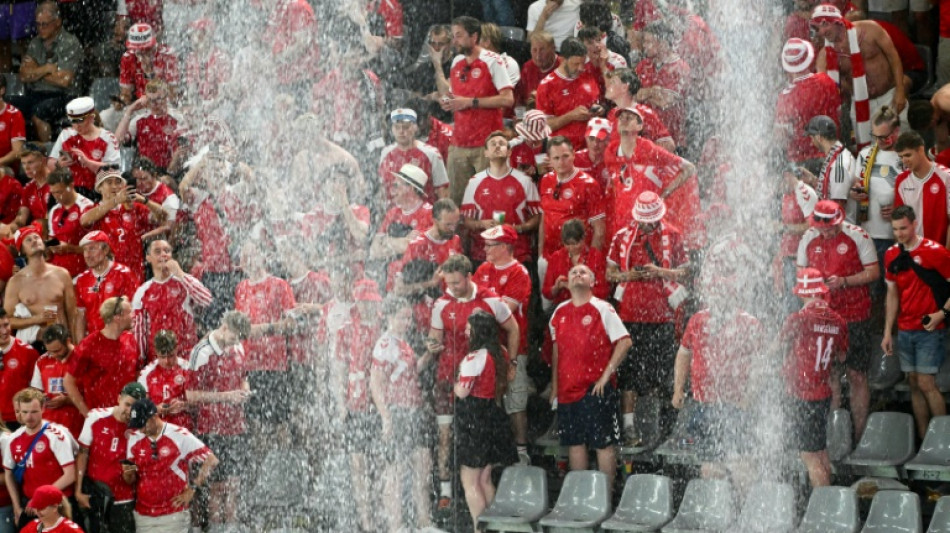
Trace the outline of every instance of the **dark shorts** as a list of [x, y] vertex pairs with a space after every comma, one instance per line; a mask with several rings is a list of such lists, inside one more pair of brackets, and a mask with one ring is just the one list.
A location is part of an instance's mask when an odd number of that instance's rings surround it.
[[675, 358], [678, 347], [675, 335], [675, 323], [634, 323], [624, 322], [625, 327], [630, 334], [633, 344], [618, 369], [618, 388], [622, 391], [635, 391], [640, 395], [645, 395], [658, 390], [661, 396], [668, 395], [672, 390], [672, 377]]
[[482, 468], [489, 465], [508, 465], [517, 461], [517, 453], [512, 434], [509, 419], [503, 407], [497, 405], [494, 399], [476, 398], [470, 396], [456, 401], [455, 438], [457, 460], [460, 465], [472, 468]]
[[618, 444], [620, 440], [620, 427], [618, 413], [618, 394], [616, 389], [609, 384], [605, 387], [603, 396], [593, 396], [589, 390], [581, 400], [567, 404], [559, 403], [557, 409], [559, 437], [561, 446], [572, 446], [585, 445], [594, 449], [602, 449]]
[[897, 350], [902, 372], [934, 375], [938, 373], [945, 357], [946, 329], [939, 329], [932, 332], [921, 330], [915, 330], [911, 331], [899, 330], [897, 337]]
[[[347, 416], [345, 424], [344, 441], [344, 445], [347, 452], [353, 454], [368, 454], [378, 440], [377, 436], [381, 433], [381, 423], [378, 414], [374, 412], [349, 412]], [[398, 427], [394, 426], [397, 432]]]
[[0, 40], [4, 41], [13, 40], [21, 40], [35, 35], [35, 16], [36, 2], [31, 1], [0, 5]]
[[747, 414], [737, 407], [729, 404], [715, 403], [699, 403], [696, 407], [692, 418], [689, 422], [689, 433], [696, 438], [696, 452], [699, 459], [703, 461], [718, 461], [727, 457], [745, 454], [750, 449]]
[[870, 319], [862, 321], [848, 323], [848, 334], [849, 344], [847, 356], [845, 363], [848, 368], [862, 372], [867, 373], [870, 364], [872, 331]]
[[253, 393], [246, 405], [246, 414], [250, 419], [265, 423], [282, 423], [288, 421], [292, 410], [284, 399], [294, 396], [291, 388], [290, 373], [286, 371], [254, 371], [248, 373], [248, 382]]
[[787, 415], [788, 434], [793, 435], [800, 452], [817, 452], [827, 449], [827, 422], [831, 399], [807, 401], [792, 397], [787, 397], [788, 410]]
[[52, 92], [28, 91], [23, 95], [10, 95], [5, 98], [9, 103], [20, 109], [25, 119], [36, 117], [49, 124], [57, 123], [65, 117], [65, 107], [72, 97], [66, 93]]
[[218, 466], [211, 472], [210, 482], [222, 482], [230, 478], [239, 477], [244, 466], [250, 459], [249, 448], [246, 435], [221, 435], [208, 434], [199, 436], [200, 440], [212, 451], [219, 462]]
[[455, 403], [454, 386], [452, 382], [436, 379], [433, 390], [433, 399], [436, 417], [445, 416], [450, 416], [454, 415]]

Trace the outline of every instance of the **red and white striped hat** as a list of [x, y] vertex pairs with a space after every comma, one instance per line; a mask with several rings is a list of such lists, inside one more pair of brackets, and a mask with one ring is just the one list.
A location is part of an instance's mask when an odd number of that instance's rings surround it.
[[147, 49], [155, 46], [156, 42], [152, 27], [148, 24], [144, 23], [138, 23], [131, 26], [129, 30], [126, 45], [129, 50], [136, 50]]
[[816, 203], [813, 213], [809, 219], [809, 223], [811, 227], [820, 228], [829, 228], [838, 225], [844, 220], [845, 216], [844, 211], [836, 201], [832, 200], [822, 200]]
[[529, 141], [541, 141], [550, 136], [551, 130], [548, 125], [545, 113], [539, 110], [530, 110], [525, 113], [523, 121], [515, 126], [516, 132], [522, 137]]
[[655, 192], [649, 191], [645, 191], [638, 196], [632, 214], [635, 221], [648, 224], [659, 222], [664, 216], [666, 212], [666, 207], [664, 202]]
[[598, 117], [594, 117], [588, 121], [585, 137], [594, 137], [602, 141], [607, 139], [612, 131], [612, 127], [610, 121], [604, 118]]
[[844, 19], [840, 10], [832, 4], [823, 3], [815, 7], [812, 13], [810, 24], [816, 24], [821, 22], [842, 23]]
[[793, 289], [793, 293], [797, 296], [801, 296], [805, 297], [828, 293], [829, 289], [825, 283], [820, 271], [814, 268], [806, 268], [798, 269], [796, 286]]
[[792, 74], [796, 74], [807, 70], [814, 60], [815, 56], [814, 48], [812, 44], [805, 40], [797, 38], [792, 38], [787, 41], [783, 47], [781, 60], [783, 69], [787, 72]]

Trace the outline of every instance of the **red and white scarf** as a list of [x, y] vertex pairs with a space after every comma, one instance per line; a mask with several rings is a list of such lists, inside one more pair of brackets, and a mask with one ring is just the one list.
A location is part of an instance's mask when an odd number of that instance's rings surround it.
[[[860, 51], [858, 40], [857, 31], [852, 22], [842, 17], [835, 22], [844, 25], [847, 33], [851, 65], [853, 101], [856, 121], [854, 128], [855, 139], [859, 150], [871, 143], [870, 103], [864, 61]], [[840, 74], [837, 54], [832, 43], [826, 40], [825, 44], [827, 73], [840, 87]]]
[[[660, 233], [661, 247], [661, 257], [656, 258], [659, 262], [658, 266], [665, 269], [673, 269], [682, 265], [672, 265], [672, 244], [671, 233], [668, 226], [659, 221], [657, 228], [653, 230]], [[662, 281], [665, 295], [672, 310], [676, 310], [688, 296], [688, 292], [685, 287], [676, 281], [664, 279]], [[634, 266], [630, 254], [639, 237], [643, 240], [642, 245], [645, 251], [649, 245], [652, 234], [640, 234], [640, 225], [633, 221], [634, 233], [626, 252], [625, 263], [625, 270], [631, 270]], [[649, 249], [655, 254], [651, 247]]]

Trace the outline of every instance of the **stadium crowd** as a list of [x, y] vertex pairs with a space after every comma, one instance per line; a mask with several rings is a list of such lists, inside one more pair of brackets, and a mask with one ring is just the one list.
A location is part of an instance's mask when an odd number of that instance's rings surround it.
[[[774, 121], [763, 196], [773, 214], [772, 234], [749, 243], [729, 202], [745, 162], [733, 159], [719, 101], [733, 97], [721, 82], [731, 67], [706, 2], [686, 0], [564, 0], [456, 2], [449, 13], [408, 0], [354, 1], [39, 0], [10, 2], [0, 9], [0, 238], [0, 436], [5, 482], [0, 489], [0, 531], [229, 531], [253, 520], [243, 498], [271, 450], [297, 448], [316, 466], [326, 454], [345, 456], [353, 522], [339, 530], [389, 531], [431, 525], [458, 506], [458, 482], [474, 523], [494, 497], [493, 467], [533, 461], [531, 443], [555, 411], [557, 434], [571, 469], [587, 469], [591, 460], [614, 481], [620, 450], [642, 444], [634, 413], [640, 398], [659, 398], [665, 433], [689, 401], [698, 411], [694, 429], [705, 476], [726, 476], [753, 439], [747, 412], [771, 374], [783, 381], [788, 428], [815, 487], [832, 482], [824, 436], [828, 410], [847, 403], [859, 438], [869, 412], [868, 369], [875, 342], [906, 371], [919, 435], [947, 408], [935, 380], [945, 355], [945, 323], [950, 311], [950, 0], [792, 1], [779, 10], [751, 6], [749, 15], [776, 36], [771, 56], [788, 79], [771, 95]], [[742, 265], [752, 245], [773, 258], [770, 282], [778, 305], [766, 316], [754, 316], [735, 295], [750, 285]]]

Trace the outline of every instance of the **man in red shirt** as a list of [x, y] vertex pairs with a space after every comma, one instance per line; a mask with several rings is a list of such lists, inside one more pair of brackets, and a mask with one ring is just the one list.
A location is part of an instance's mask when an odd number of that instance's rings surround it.
[[642, 137], [650, 140], [662, 148], [672, 153], [675, 151], [676, 145], [670, 133], [656, 112], [650, 106], [637, 102], [636, 97], [641, 87], [640, 80], [635, 72], [627, 67], [610, 71], [606, 74], [605, 89], [605, 98], [615, 104], [606, 117], [611, 121], [612, 129], [611, 143], [619, 138], [618, 123], [618, 116], [621, 111], [628, 108], [635, 108], [642, 121], [642, 129], [638, 134]]
[[472, 177], [466, 188], [461, 209], [465, 226], [471, 234], [471, 250], [469, 256], [476, 264], [486, 260], [486, 249], [480, 233], [486, 230], [504, 224], [511, 226], [518, 236], [514, 251], [516, 260], [525, 263], [532, 259], [532, 236], [540, 221], [540, 199], [535, 185], [529, 177], [509, 166], [509, 142], [502, 132], [498, 131], [489, 135], [485, 142], [485, 156], [489, 163], [488, 168]]
[[419, 361], [419, 368], [424, 368], [433, 358], [438, 360], [434, 394], [436, 416], [439, 430], [438, 462], [441, 497], [439, 507], [445, 510], [451, 503], [451, 469], [449, 463], [454, 407], [453, 385], [458, 366], [469, 350], [466, 326], [469, 315], [478, 308], [493, 315], [507, 337], [506, 347], [509, 353], [519, 354], [520, 332], [517, 321], [513, 320], [510, 308], [490, 289], [478, 287], [472, 280], [472, 263], [462, 254], [451, 255], [442, 265], [441, 270], [446, 287], [446, 293], [437, 300], [433, 308], [426, 353]]
[[450, 197], [459, 205], [469, 178], [486, 167], [482, 148], [484, 141], [491, 132], [502, 129], [503, 109], [511, 107], [514, 102], [512, 82], [509, 77], [503, 60], [495, 53], [485, 50], [478, 44], [481, 36], [481, 23], [472, 17], [464, 16], [455, 18], [452, 23], [453, 45], [459, 53], [453, 62], [448, 82], [436, 68], [437, 85], [442, 98], [441, 102], [442, 110], [454, 112], [454, 127], [447, 163], [450, 185]]
[[106, 530], [117, 533], [134, 531], [133, 511], [135, 494], [133, 488], [122, 479], [122, 464], [127, 455], [128, 425], [133, 403], [147, 397], [146, 389], [138, 382], [125, 384], [118, 397], [118, 403], [110, 408], [97, 408], [90, 411], [78, 439], [79, 449], [76, 459], [75, 499], [91, 523], [90, 529], [97, 531]]
[[50, 190], [48, 178], [51, 171], [47, 165], [47, 153], [46, 148], [36, 143], [29, 142], [24, 144], [20, 157], [24, 173], [30, 180], [23, 188], [21, 195], [21, 202], [15, 219], [11, 222], [0, 225], [0, 237], [9, 238], [20, 228], [35, 220], [46, 220]]
[[444, 162], [438, 149], [417, 139], [418, 129], [416, 112], [411, 109], [400, 108], [392, 111], [390, 115], [392, 133], [395, 143], [382, 149], [378, 171], [378, 175], [383, 193], [388, 201], [393, 201], [392, 184], [397, 181], [395, 174], [406, 164], [410, 164], [421, 169], [431, 180], [425, 185], [424, 198], [431, 203], [448, 196], [448, 179]]
[[29, 386], [33, 374], [33, 370], [39, 356], [35, 349], [27, 343], [14, 337], [11, 333], [10, 321], [4, 310], [0, 309], [0, 367], [2, 371], [0, 375], [0, 416], [8, 428], [14, 430], [20, 426], [14, 409], [13, 398], [16, 393]]
[[950, 252], [942, 244], [919, 235], [915, 228], [915, 214], [911, 206], [899, 206], [892, 211], [891, 222], [897, 244], [885, 251], [885, 276], [887, 288], [885, 328], [882, 346], [886, 355], [894, 355], [895, 344], [892, 333], [896, 321], [897, 327], [896, 350], [900, 358], [901, 368], [908, 375], [914, 416], [920, 439], [925, 435], [931, 418], [946, 415], [946, 404], [942, 394], [936, 385], [935, 377], [945, 357], [946, 320], [950, 313], [950, 301], [936, 301], [937, 295], [932, 286], [933, 278], [950, 279]]
[[461, 218], [460, 211], [449, 197], [438, 201], [432, 207], [432, 226], [420, 235], [409, 241], [401, 260], [390, 264], [388, 287], [397, 294], [404, 296], [425, 291], [431, 288], [442, 286], [442, 277], [437, 275], [428, 281], [416, 283], [404, 283], [400, 275], [404, 266], [414, 260], [419, 259], [441, 264], [451, 256], [463, 253], [460, 238], [456, 233]]
[[52, 255], [50, 260], [51, 264], [65, 268], [72, 278], [78, 275], [84, 270], [85, 265], [82, 254], [82, 249], [79, 243], [87, 231], [80, 222], [80, 217], [83, 212], [91, 208], [93, 204], [89, 199], [77, 193], [74, 188], [72, 173], [66, 169], [57, 169], [50, 174], [48, 182], [50, 187], [50, 193], [57, 203], [50, 209], [48, 217], [48, 235], [50, 240], [58, 241], [58, 244], [52, 244], [48, 246], [48, 250]]
[[775, 135], [777, 140], [784, 148], [789, 160], [800, 165], [805, 165], [812, 172], [817, 174], [823, 155], [803, 133], [806, 126], [813, 117], [822, 115], [832, 117], [838, 127], [841, 102], [840, 95], [837, 85], [826, 73], [811, 73], [810, 68], [814, 62], [815, 52], [812, 44], [804, 39], [793, 38], [786, 42], [782, 51], [782, 65], [789, 83], [780, 93], [776, 104]]
[[64, 378], [67, 372], [68, 361], [73, 352], [75, 347], [72, 342], [68, 329], [60, 324], [55, 324], [44, 331], [42, 338], [47, 350], [36, 362], [31, 380], [30, 387], [43, 391], [46, 398], [44, 405], [44, 419], [57, 423], [67, 428], [73, 437], [78, 438], [85, 418], [71, 402], [64, 388]]
[[389, 185], [392, 207], [388, 210], [370, 247], [370, 259], [383, 259], [389, 263], [403, 256], [410, 241], [422, 235], [432, 224], [432, 205], [426, 201], [426, 186], [429, 182], [429, 177], [423, 169], [413, 164], [405, 164], [397, 171], [392, 173], [395, 178]]
[[[147, 158], [162, 168], [167, 169], [175, 157], [175, 152], [180, 148], [178, 131], [180, 130], [179, 119], [170, 113], [168, 105], [169, 95], [168, 85], [162, 80], [156, 79], [148, 82], [145, 89], [145, 95], [126, 107], [122, 117], [115, 131], [115, 137], [120, 146], [134, 141], [137, 155]], [[141, 109], [145, 112], [138, 113]]]
[[240, 489], [239, 471], [249, 458], [246, 436], [244, 405], [251, 395], [247, 377], [246, 359], [242, 343], [250, 335], [252, 328], [250, 318], [237, 310], [224, 313], [218, 328], [212, 331], [193, 348], [190, 358], [190, 373], [186, 388], [186, 399], [198, 406], [197, 429], [202, 441], [207, 443], [216, 450], [220, 458], [220, 467], [214, 472], [210, 481], [212, 509], [217, 509], [217, 513], [210, 517], [213, 524], [235, 524], [236, 510]]
[[847, 354], [848, 338], [847, 322], [829, 307], [826, 299], [829, 290], [817, 269], [807, 268], [798, 271], [797, 282], [791, 291], [802, 300], [802, 309], [791, 314], [785, 320], [778, 340], [785, 360], [783, 373], [792, 416], [789, 434], [797, 436], [800, 454], [808, 472], [812, 487], [830, 485], [831, 467], [826, 449], [827, 429], [827, 419], [832, 393], [830, 382], [832, 375], [832, 361], [843, 362]]
[[568, 38], [561, 45], [562, 63], [538, 85], [536, 107], [547, 115], [549, 125], [552, 131], [552, 136], [563, 136], [568, 138], [574, 146], [584, 145], [584, 134], [588, 120], [602, 111], [598, 103], [601, 95], [597, 80], [584, 66], [587, 59], [587, 48], [576, 38]]
[[[218, 460], [208, 447], [188, 430], [163, 421], [157, 414], [157, 407], [148, 397], [135, 402], [132, 406], [128, 427], [135, 431], [129, 436], [126, 459], [129, 464], [123, 464], [123, 478], [125, 482], [135, 487], [136, 501], [133, 515], [136, 531], [159, 531], [171, 533], [187, 533], [190, 527], [191, 514], [188, 508], [197, 490], [205, 484], [218, 464]], [[190, 479], [191, 465], [195, 463], [200, 463], [201, 467], [194, 479]]]
[[474, 275], [474, 279], [480, 286], [493, 290], [508, 307], [515, 318], [521, 332], [518, 352], [513, 360], [516, 367], [515, 378], [510, 381], [504, 398], [505, 408], [511, 419], [513, 433], [520, 463], [526, 465], [530, 463], [527, 447], [527, 415], [526, 411], [530, 382], [527, 372], [528, 358], [527, 354], [528, 308], [532, 290], [532, 281], [527, 269], [514, 254], [520, 237], [512, 225], [505, 224], [492, 226], [481, 233], [486, 261], [479, 266]]
[[690, 69], [686, 61], [677, 55], [673, 48], [676, 38], [672, 29], [664, 21], [655, 21], [643, 28], [643, 51], [645, 58], [636, 66], [636, 72], [640, 79], [642, 86], [637, 95], [636, 100], [648, 105], [657, 111], [662, 121], [669, 129], [677, 146], [685, 146], [686, 136], [686, 97], [689, 89]]
[[97, 229], [86, 234], [79, 243], [87, 269], [74, 278], [74, 284], [77, 296], [78, 328], [86, 335], [102, 330], [103, 322], [98, 311], [105, 300], [120, 295], [125, 296], [130, 301], [138, 286], [134, 280], [131, 272], [126, 266], [111, 260], [111, 240], [107, 234]]
[[[585, 222], [587, 232], [590, 236], [589, 244], [595, 248], [602, 249], [605, 242], [605, 215], [602, 189], [594, 179], [574, 166], [574, 148], [570, 141], [564, 137], [554, 137], [548, 140], [548, 156], [553, 170], [541, 178], [539, 184], [540, 204], [542, 215], [542, 221], [539, 243], [540, 256], [546, 259], [562, 246], [560, 240], [561, 228], [568, 219], [577, 218]], [[539, 273], [543, 279], [543, 274], [539, 266]]]
[[833, 200], [822, 200], [817, 203], [809, 220], [810, 229], [805, 232], [799, 244], [797, 262], [799, 268], [812, 267], [819, 271], [829, 289], [829, 306], [848, 322], [848, 335], [850, 342], [847, 359], [847, 373], [850, 392], [850, 404], [855, 434], [859, 438], [863, 433], [868, 412], [869, 398], [867, 373], [870, 362], [870, 310], [871, 306], [869, 286], [880, 277], [880, 269], [873, 241], [861, 227], [844, 222], [844, 209]]
[[62, 130], [50, 151], [48, 163], [51, 168], [67, 168], [72, 172], [75, 186], [84, 195], [91, 196], [95, 194], [98, 173], [105, 168], [120, 165], [120, 156], [117, 142], [112, 133], [96, 124], [96, 112], [94, 100], [90, 97], [81, 97], [70, 101], [66, 107], [66, 113], [72, 126]]
[[549, 326], [554, 346], [552, 360], [551, 403], [556, 407], [561, 446], [568, 446], [570, 468], [575, 471], [588, 469], [588, 446], [596, 450], [598, 468], [608, 476], [608, 491], [612, 488], [617, 469], [615, 447], [620, 437], [617, 416], [616, 379], [614, 375], [632, 344], [627, 332], [612, 306], [607, 302], [593, 296], [594, 274], [585, 264], [573, 266], [569, 272], [569, 287], [571, 299], [560, 304], [553, 314]]
[[612, 129], [612, 125], [608, 119], [597, 117], [593, 117], [588, 122], [585, 136], [586, 148], [576, 152], [574, 164], [576, 168], [586, 173], [596, 180], [605, 192], [610, 183], [610, 175], [605, 163], [605, 155]]
[[640, 194], [635, 205], [631, 223], [620, 229], [612, 240], [607, 257], [607, 280], [618, 285], [613, 297], [619, 301], [619, 315], [633, 342], [633, 351], [618, 370], [625, 446], [637, 446], [640, 442], [634, 422], [634, 410], [637, 396], [651, 395], [663, 397], [671, 390], [673, 365], [676, 347], [676, 311], [686, 297], [686, 289], [677, 281], [685, 276], [689, 260], [680, 230], [664, 220], [667, 211], [664, 202], [651, 190]]
[[905, 170], [897, 176], [895, 184], [894, 208], [907, 204], [913, 209], [916, 215], [915, 225], [917, 234], [945, 246], [950, 246], [950, 183], [950, 169], [929, 160], [923, 139], [918, 133], [911, 131], [900, 134], [893, 149], [898, 153]]
[[132, 163], [131, 174], [136, 183], [136, 191], [147, 199], [161, 205], [166, 214], [165, 223], [160, 223], [152, 218], [153, 229], [142, 236], [147, 239], [168, 234], [173, 230], [181, 204], [180, 198], [163, 179], [166, 173], [152, 161], [147, 158], [140, 156], [134, 159]]
[[7, 225], [15, 220], [19, 212], [22, 201], [23, 187], [13, 174], [13, 170], [7, 167], [0, 176], [0, 224]]
[[174, 92], [179, 80], [177, 57], [172, 49], [164, 45], [158, 45], [151, 26], [144, 23], [138, 23], [130, 27], [126, 44], [128, 51], [123, 54], [119, 66], [120, 97], [124, 103], [129, 104], [146, 94], [146, 86], [149, 80], [160, 79], [167, 83], [174, 100]]
[[19, 109], [7, 103], [3, 99], [6, 95], [6, 77], [0, 83], [0, 166], [6, 166], [17, 169], [20, 152], [26, 140], [25, 123], [23, 115]]
[[99, 311], [105, 325], [99, 332], [91, 334], [76, 346], [73, 356], [69, 360], [64, 381], [64, 388], [71, 401], [85, 417], [91, 409], [111, 406], [124, 385], [137, 379], [140, 360], [139, 352], [135, 344], [135, 339], [131, 333], [133, 317], [132, 306], [123, 295], [105, 300]]
[[[3, 449], [3, 464], [5, 472], [5, 484], [12, 501], [15, 523], [22, 525], [29, 518], [22, 514], [37, 488], [44, 485], [54, 485], [68, 496], [72, 496], [75, 477], [74, 458], [77, 447], [76, 442], [65, 427], [44, 421], [42, 416], [45, 397], [41, 391], [29, 388], [17, 392], [13, 399], [22, 426], [10, 435]], [[21, 484], [14, 478], [14, 469], [19, 462], [26, 462]], [[26, 452], [32, 449], [28, 458]]]
[[548, 32], [541, 30], [530, 33], [529, 39], [531, 59], [522, 66], [519, 83], [516, 88], [516, 98], [518, 105], [528, 106], [536, 100], [536, 91], [542, 80], [561, 64], [562, 60], [558, 54], [553, 36]]
[[155, 334], [153, 343], [157, 359], [143, 368], [137, 382], [147, 389], [149, 398], [156, 402], [160, 414], [174, 424], [190, 430], [194, 430], [194, 421], [191, 406], [186, 399], [186, 388], [190, 373], [189, 362], [185, 359], [177, 356], [177, 339], [172, 331], [161, 330]]

